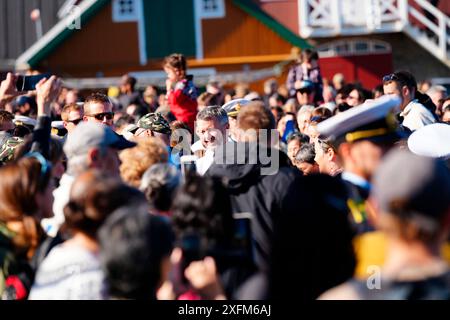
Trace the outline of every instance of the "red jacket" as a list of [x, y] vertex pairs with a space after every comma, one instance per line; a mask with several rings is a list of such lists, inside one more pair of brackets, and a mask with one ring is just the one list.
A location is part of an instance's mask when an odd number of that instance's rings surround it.
[[187, 124], [194, 133], [194, 123], [196, 118], [198, 105], [197, 102], [198, 90], [194, 85], [192, 79], [194, 78], [191, 76], [187, 76], [186, 78], [176, 84], [174, 89], [169, 92], [168, 97], [168, 102], [172, 113], [176, 118], [178, 120], [183, 122]]

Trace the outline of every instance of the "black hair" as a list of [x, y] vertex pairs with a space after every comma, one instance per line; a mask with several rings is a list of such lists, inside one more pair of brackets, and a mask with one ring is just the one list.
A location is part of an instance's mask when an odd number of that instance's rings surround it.
[[135, 118], [132, 116], [128, 114], [125, 114], [118, 118], [117, 121], [114, 123], [115, 127], [121, 128], [120, 127], [130, 124], [134, 124], [135, 122]]
[[291, 141], [295, 140], [301, 143], [302, 144], [306, 144], [310, 143], [310, 137], [307, 135], [300, 132], [293, 132], [288, 136], [287, 141], [288, 145]]
[[[137, 121], [142, 117], [148, 113], [149, 113], [149, 109], [147, 107], [140, 104], [134, 104], [135, 106], [135, 108], [132, 114], [132, 115], [136, 120]], [[133, 104], [129, 104], [128, 106], [132, 105]]]
[[28, 125], [22, 124], [20, 125], [16, 125], [15, 129], [14, 130], [14, 136], [22, 138], [24, 138], [28, 135], [33, 133], [33, 131], [34, 127]]
[[418, 101], [420, 103], [424, 106], [431, 112], [437, 122], [439, 119], [437, 115], [436, 114], [437, 107], [428, 95], [420, 92], [421, 91], [416, 91], [415, 97]]
[[202, 177], [195, 175], [188, 175], [185, 180], [184, 184], [180, 187], [173, 202], [172, 215], [172, 220], [178, 244], [183, 251], [183, 259], [182, 268], [186, 268], [190, 262], [202, 259], [206, 256], [212, 256], [216, 261], [220, 272], [227, 268], [229, 260], [225, 261], [225, 257], [232, 244], [234, 229], [234, 223], [229, 195], [221, 180], [217, 178], [206, 177]]
[[187, 234], [196, 233], [213, 245], [216, 244], [225, 244], [232, 238], [233, 222], [230, 198], [228, 193], [221, 180], [217, 178], [203, 177], [195, 175], [190, 175], [186, 177], [185, 182], [180, 188], [175, 196], [173, 208], [173, 224], [178, 240]]
[[343, 112], [350, 109], [352, 107], [345, 102], [342, 103], [338, 104], [337, 109], [336, 107], [336, 111]]
[[372, 99], [373, 97], [373, 96], [372, 92], [364, 88], [359, 86], [355, 86], [352, 91], [355, 90], [358, 92], [359, 100], [363, 102], [368, 99]]
[[410, 91], [413, 91], [417, 93], [417, 82], [413, 74], [407, 71], [398, 71], [390, 75], [383, 78], [383, 84], [387, 84], [391, 82], [395, 82], [399, 84], [401, 90], [401, 87], [406, 86], [407, 86]]
[[372, 94], [374, 97], [377, 92], [383, 94], [384, 94], [384, 89], [382, 84], [378, 84], [380, 85], [375, 86], [372, 91]]
[[110, 298], [125, 299], [156, 299], [156, 292], [161, 281], [161, 263], [165, 257], [169, 257], [173, 247], [173, 233], [168, 223], [160, 217], [148, 214], [146, 206], [123, 206], [115, 211], [105, 222], [99, 231], [100, 253], [102, 267], [105, 277], [108, 294]]
[[345, 97], [347, 97], [354, 88], [355, 90], [356, 86], [354, 84], [350, 83], [346, 84], [341, 88], [337, 91], [337, 95], [341, 94], [342, 95]]
[[275, 93], [270, 96], [270, 98], [272, 98], [276, 100], [276, 101], [281, 103], [283, 106], [286, 102], [286, 98], [280, 94], [279, 93]]

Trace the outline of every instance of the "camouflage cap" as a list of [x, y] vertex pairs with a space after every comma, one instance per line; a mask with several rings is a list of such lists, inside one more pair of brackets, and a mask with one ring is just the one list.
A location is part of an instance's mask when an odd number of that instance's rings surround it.
[[141, 117], [137, 123], [138, 128], [148, 129], [152, 131], [161, 133], [166, 134], [170, 134], [171, 132], [170, 126], [167, 120], [163, 117], [161, 113], [149, 113]]
[[9, 137], [4, 140], [3, 141], [1, 146], [0, 147], [0, 164], [2, 165], [9, 161], [13, 159], [15, 149], [24, 141], [22, 138], [18, 137]]

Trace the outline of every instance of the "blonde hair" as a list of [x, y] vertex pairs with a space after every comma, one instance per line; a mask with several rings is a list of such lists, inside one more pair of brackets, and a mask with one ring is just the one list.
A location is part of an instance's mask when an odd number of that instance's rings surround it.
[[165, 144], [158, 138], [150, 137], [135, 139], [138, 144], [135, 148], [125, 150], [119, 155], [122, 162], [120, 169], [121, 175], [124, 181], [137, 188], [140, 186], [141, 179], [146, 170], [155, 163], [163, 163], [168, 161], [168, 152]]

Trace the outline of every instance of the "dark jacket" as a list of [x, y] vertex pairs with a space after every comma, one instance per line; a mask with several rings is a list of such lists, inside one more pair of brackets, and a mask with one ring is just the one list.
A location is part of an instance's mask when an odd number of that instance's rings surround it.
[[49, 161], [50, 146], [51, 128], [51, 118], [45, 115], [43, 116], [39, 116], [37, 120], [37, 124], [33, 132], [33, 143], [31, 148], [31, 152], [38, 152], [42, 154]]
[[[253, 257], [258, 268], [264, 271], [268, 269], [271, 254], [274, 219], [282, 213], [290, 211], [294, 212], [298, 211], [298, 203], [293, 201], [296, 181], [301, 178], [301, 174], [298, 170], [291, 167], [287, 155], [279, 150], [253, 146], [241, 143], [229, 142], [221, 149], [216, 151], [215, 161], [208, 171], [207, 175], [224, 178], [227, 187], [230, 193], [233, 213], [242, 213], [247, 212], [252, 214], [251, 230], [253, 242]], [[273, 165], [272, 175], [264, 175]], [[265, 155], [274, 155], [269, 159], [265, 159]], [[258, 156], [251, 161], [255, 151]]]

